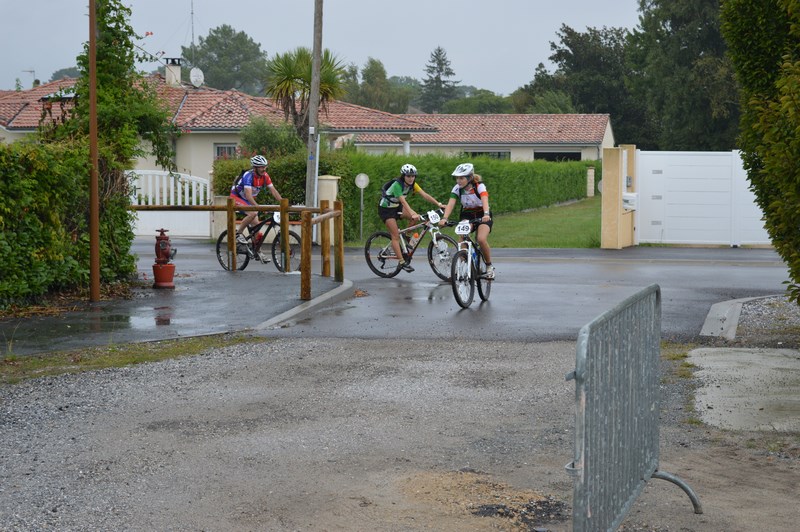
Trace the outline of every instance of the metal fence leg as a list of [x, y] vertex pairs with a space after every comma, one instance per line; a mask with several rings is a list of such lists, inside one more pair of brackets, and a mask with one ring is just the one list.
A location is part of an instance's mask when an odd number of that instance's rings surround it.
[[663, 471], [657, 470], [650, 476], [653, 478], [659, 478], [670, 482], [680, 487], [689, 497], [693, 505], [695, 514], [703, 514], [702, 506], [697, 496], [690, 486], [678, 477]]

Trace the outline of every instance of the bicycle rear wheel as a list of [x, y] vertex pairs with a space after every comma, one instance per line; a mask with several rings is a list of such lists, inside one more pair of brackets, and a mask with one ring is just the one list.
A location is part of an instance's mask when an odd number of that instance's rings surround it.
[[[302, 247], [300, 237], [294, 232], [289, 230], [289, 259], [291, 271], [298, 271], [300, 266], [301, 260]], [[279, 272], [284, 272], [283, 253], [283, 249], [281, 243], [280, 233], [279, 231], [272, 244], [272, 257], [275, 265]]]
[[370, 236], [366, 242], [364, 252], [366, 261], [370, 269], [377, 275], [384, 278], [390, 278], [395, 276], [399, 273], [400, 269], [399, 261], [392, 247], [390, 233], [379, 231]]
[[[224, 230], [218, 237], [216, 245], [216, 253], [219, 263], [225, 270], [229, 270], [229, 260], [228, 245], [227, 230]], [[243, 244], [236, 242], [234, 244], [238, 271], [244, 270], [247, 266], [250, 260], [250, 255], [248, 252], [249, 244]]]
[[484, 277], [486, 273], [487, 268], [484, 256], [479, 249], [478, 253], [477, 270], [476, 281], [478, 293], [481, 300], [486, 301], [488, 300], [491, 292], [492, 282]]
[[438, 234], [436, 238], [436, 242], [434, 245], [433, 235], [431, 235], [431, 242], [429, 243], [427, 251], [429, 264], [436, 275], [443, 280], [449, 282], [451, 279], [451, 266], [453, 258], [458, 249], [458, 244], [454, 239], [446, 235]]
[[471, 262], [469, 257], [468, 250], [460, 250], [454, 256], [451, 265], [451, 285], [456, 302], [463, 308], [468, 308], [474, 299], [475, 280], [470, 271], [471, 267]]

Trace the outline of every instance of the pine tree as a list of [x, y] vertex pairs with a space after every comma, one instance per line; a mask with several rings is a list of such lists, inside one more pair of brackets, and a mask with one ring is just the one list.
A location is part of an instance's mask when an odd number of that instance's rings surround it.
[[455, 74], [450, 65], [446, 52], [442, 47], [438, 46], [431, 54], [430, 60], [427, 64], [425, 69], [427, 76], [423, 81], [423, 85], [421, 95], [421, 106], [423, 110], [428, 113], [436, 113], [440, 112], [446, 102], [456, 98], [456, 87], [459, 82], [450, 80]]

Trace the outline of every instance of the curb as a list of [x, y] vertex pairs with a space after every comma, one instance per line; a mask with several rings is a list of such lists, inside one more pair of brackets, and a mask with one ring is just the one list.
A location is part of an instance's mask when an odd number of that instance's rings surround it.
[[764, 296], [760, 297], [752, 297], [726, 301], [714, 304], [711, 308], [700, 332], [700, 336], [721, 337], [727, 340], [734, 340], [743, 303], [754, 300], [762, 299], [774, 296]]
[[340, 286], [321, 295], [309, 301], [304, 302], [293, 308], [253, 327], [252, 330], [257, 331], [262, 331], [277, 328], [289, 321], [295, 321], [301, 318], [323, 304], [336, 302], [350, 298], [352, 295], [353, 282], [345, 278]]

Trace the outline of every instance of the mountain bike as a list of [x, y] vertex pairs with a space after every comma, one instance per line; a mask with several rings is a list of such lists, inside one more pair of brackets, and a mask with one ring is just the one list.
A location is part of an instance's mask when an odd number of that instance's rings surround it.
[[469, 236], [472, 231], [473, 223], [477, 226], [481, 221], [472, 222], [468, 220], [462, 220], [456, 225], [455, 233], [463, 238], [458, 244], [459, 249], [454, 256], [451, 265], [451, 283], [455, 299], [462, 308], [468, 308], [473, 300], [476, 284], [479, 296], [483, 301], [488, 301], [491, 290], [492, 281], [486, 278], [486, 262], [479, 245]]
[[[265, 243], [265, 238], [271, 230], [276, 229], [276, 235], [271, 244], [271, 253], [272, 261], [279, 272], [284, 272], [283, 257], [283, 250], [281, 244], [280, 221], [280, 212], [274, 212], [267, 216], [252, 227], [246, 236], [242, 235], [239, 241], [235, 242], [235, 249], [237, 265], [237, 270], [242, 271], [247, 267], [251, 259], [259, 261], [266, 265], [271, 259], [261, 250]], [[301, 255], [301, 239], [296, 232], [289, 230], [289, 258], [291, 271], [297, 271], [300, 265]], [[221, 266], [226, 270], [230, 269], [229, 263], [228, 238], [227, 230], [224, 230], [218, 237], [216, 245], [216, 255]]]
[[[400, 246], [406, 262], [410, 262], [421, 241], [426, 234], [430, 232], [431, 238], [427, 248], [427, 256], [430, 267], [437, 276], [445, 281], [450, 281], [451, 261], [457, 249], [457, 243], [453, 238], [441, 233], [438, 224], [441, 218], [442, 210], [433, 210], [420, 217], [420, 223], [409, 227], [400, 231]], [[398, 258], [391, 244], [391, 235], [385, 231], [377, 231], [367, 238], [364, 250], [366, 261], [371, 270], [380, 277], [389, 278], [396, 276], [401, 270]]]

